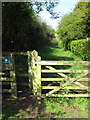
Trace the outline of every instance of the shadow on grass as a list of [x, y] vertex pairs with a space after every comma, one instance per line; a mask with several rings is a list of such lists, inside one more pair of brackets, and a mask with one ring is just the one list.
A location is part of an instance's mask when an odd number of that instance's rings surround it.
[[[57, 56], [51, 53], [54, 53], [55, 49], [60, 49], [60, 47], [58, 46], [50, 46], [52, 47], [49, 46], [47, 47], [46, 47], [42, 49], [39, 51], [39, 55], [41, 56], [42, 60], [51, 60], [64, 61], [73, 61], [75, 59], [73, 57], [69, 57]], [[62, 52], [62, 54], [63, 54], [63, 53]]]
[[37, 118], [37, 115], [38, 117], [40, 113], [41, 115], [44, 110], [45, 112], [45, 105], [43, 99], [40, 98], [39, 101], [35, 96], [23, 93], [23, 94], [22, 96], [15, 99], [7, 99], [6, 101], [4, 97], [3, 100], [4, 98], [3, 102], [3, 106], [2, 109], [3, 113], [2, 111], [3, 116], [2, 120], [6, 120], [10, 118], [12, 119], [14, 118], [18, 118], [16, 119], [21, 118]]

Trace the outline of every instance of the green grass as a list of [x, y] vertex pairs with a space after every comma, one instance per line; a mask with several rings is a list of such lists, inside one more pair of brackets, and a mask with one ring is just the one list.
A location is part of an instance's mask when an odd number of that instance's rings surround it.
[[69, 60], [74, 61], [78, 61], [83, 60], [81, 58], [76, 56], [75, 54], [70, 51], [65, 51], [64, 48], [60, 47], [60, 45], [53, 45], [55, 46], [51, 45], [53, 46], [47, 46], [41, 49], [40, 48], [39, 55], [43, 58], [41, 59], [52, 60], [58, 60], [71, 61]]
[[90, 99], [90, 98], [46, 98], [44, 99], [46, 106], [46, 111], [49, 112], [54, 112], [56, 113], [54, 117], [63, 118], [73, 118], [75, 113], [76, 115], [76, 117], [81, 118], [88, 118], [88, 102]]

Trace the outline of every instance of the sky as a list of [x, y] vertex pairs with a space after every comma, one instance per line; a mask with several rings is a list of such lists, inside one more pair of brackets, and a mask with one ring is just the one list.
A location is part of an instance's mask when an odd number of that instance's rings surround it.
[[39, 13], [39, 15], [43, 21], [44, 21], [49, 25], [56, 30], [59, 22], [60, 22], [61, 19], [63, 15], [64, 15], [71, 12], [72, 11], [79, 0], [57, 0], [60, 1], [59, 3], [54, 9], [55, 12], [60, 12], [60, 15], [61, 17], [57, 19], [53, 19], [49, 18], [51, 17], [50, 13], [45, 10]]

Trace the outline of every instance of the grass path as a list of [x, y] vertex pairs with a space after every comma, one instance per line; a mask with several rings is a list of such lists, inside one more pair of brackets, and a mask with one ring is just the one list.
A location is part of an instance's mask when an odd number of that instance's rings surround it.
[[[82, 59], [70, 51], [65, 51], [64, 48], [60, 47], [60, 45], [56, 45], [52, 46], [47, 46], [41, 49], [40, 48], [39, 55], [40, 55], [42, 60], [49, 60], [64, 61], [84, 61]], [[90, 65], [73, 65], [68, 69], [75, 69], [79, 70], [80, 69], [84, 69], [90, 67]]]
[[46, 60], [44, 59], [49, 60], [58, 60], [61, 61], [59, 60], [68, 61], [82, 61], [82, 59], [81, 58], [77, 56], [73, 53], [70, 51], [65, 51], [64, 48], [62, 48], [58, 45], [54, 46], [47, 46], [40, 50], [39, 53], [39, 54], [42, 58], [42, 59]]

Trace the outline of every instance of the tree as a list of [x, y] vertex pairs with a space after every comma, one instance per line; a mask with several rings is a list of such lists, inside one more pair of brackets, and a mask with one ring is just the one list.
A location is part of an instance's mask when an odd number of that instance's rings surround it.
[[[18, 2], [19, 3], [15, 2], [7, 2], [5, 3], [6, 2], [2, 3], [2, 35], [3, 40], [2, 41], [2, 45], [3, 51], [25, 51], [29, 50], [38, 49], [39, 47], [43, 47], [44, 45], [49, 44], [52, 37], [53, 35], [54, 37], [54, 33], [50, 32], [51, 29], [51, 28], [46, 25], [46, 23], [45, 22], [43, 26], [43, 24], [39, 18], [40, 17], [37, 17], [35, 12], [34, 12], [32, 3]], [[50, 29], [48, 29], [49, 27]]]
[[58, 28], [57, 32], [60, 39], [61, 41], [62, 39], [63, 45], [67, 50], [68, 48], [68, 43], [73, 40], [79, 39], [83, 39], [87, 37], [88, 35], [89, 37], [89, 32], [90, 28], [89, 26], [90, 22], [90, 18], [89, 20], [90, 16], [89, 14], [90, 8], [89, 10], [90, 2], [78, 2], [73, 11], [70, 13], [64, 16], [61, 21], [58, 27]]

